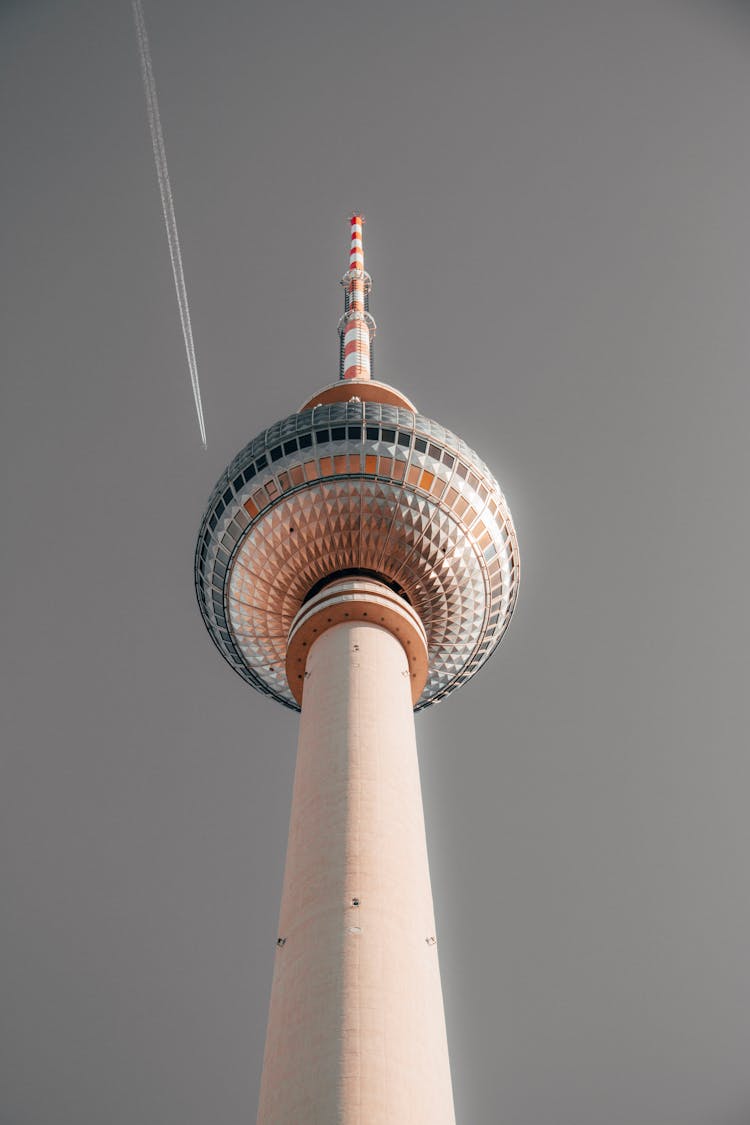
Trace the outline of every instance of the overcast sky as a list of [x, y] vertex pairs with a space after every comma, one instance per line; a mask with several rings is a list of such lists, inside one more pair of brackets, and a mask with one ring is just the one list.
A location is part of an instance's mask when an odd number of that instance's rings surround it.
[[216, 654], [197, 611], [192, 582], [194, 538], [213, 483], [240, 446], [335, 377], [349, 211], [361, 207], [378, 332], [377, 373], [470, 443], [500, 479], [519, 531], [523, 574], [519, 607], [498, 653], [474, 680], [417, 722], [458, 1125], [748, 1125], [750, 1121], [750, 765], [747, 680], [750, 286], [750, 11], [745, 3], [687, 0], [548, 0], [345, 3], [145, 0], [189, 291], [209, 442], [204, 453], [195, 421], [155, 177], [130, 4], [125, 0], [4, 0], [0, 9], [3, 675], [0, 841], [0, 1125], [239, 1125], [255, 1118], [290, 803], [297, 717], [250, 690]]

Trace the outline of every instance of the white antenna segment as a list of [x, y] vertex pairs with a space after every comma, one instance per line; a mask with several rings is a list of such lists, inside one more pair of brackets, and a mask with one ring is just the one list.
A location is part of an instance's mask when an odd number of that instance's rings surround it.
[[177, 300], [202, 443], [206, 447], [206, 434], [190, 314], [172, 192], [170, 182], [149, 44], [141, 0], [133, 0], [132, 4], [141, 62], [144, 88], [156, 170], [158, 179]]

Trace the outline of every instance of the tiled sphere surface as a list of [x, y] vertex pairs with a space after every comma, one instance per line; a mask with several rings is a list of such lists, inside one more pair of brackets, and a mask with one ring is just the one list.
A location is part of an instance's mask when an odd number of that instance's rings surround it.
[[263, 432], [234, 459], [214, 489], [201, 526], [195, 558], [195, 582], [200, 609], [211, 636], [224, 657], [250, 685], [298, 710], [285, 678], [286, 643], [292, 621], [312, 587], [336, 571], [359, 569], [379, 574], [402, 591], [421, 618], [428, 638], [430, 672], [416, 710], [437, 701], [467, 680], [488, 659], [507, 627], [517, 596], [519, 572], [518, 545], [509, 510], [497, 482], [477, 455], [450, 431], [417, 413], [378, 403], [352, 401], [324, 405], [292, 415]]

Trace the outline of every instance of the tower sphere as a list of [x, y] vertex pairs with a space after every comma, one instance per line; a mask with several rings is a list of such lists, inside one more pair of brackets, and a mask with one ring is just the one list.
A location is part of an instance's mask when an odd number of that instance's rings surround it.
[[200, 529], [195, 558], [195, 582], [200, 610], [212, 639], [225, 659], [254, 688], [297, 710], [304, 690], [303, 672], [286, 671], [289, 634], [300, 611], [329, 582], [346, 575], [378, 579], [408, 602], [424, 629], [429, 657], [426, 682], [414, 705], [420, 711], [463, 684], [487, 661], [505, 632], [517, 598], [520, 555], [511, 516], [499, 485], [483, 461], [458, 436], [420, 413], [398, 390], [370, 379], [370, 344], [375, 328], [368, 309], [369, 278], [362, 269], [350, 268], [344, 283], [365, 293], [360, 310], [349, 297], [341, 327], [342, 376], [295, 412], [259, 434], [232, 460], [210, 497]]

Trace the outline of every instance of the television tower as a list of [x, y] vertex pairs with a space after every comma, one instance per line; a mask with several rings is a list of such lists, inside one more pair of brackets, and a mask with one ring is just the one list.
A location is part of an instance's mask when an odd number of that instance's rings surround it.
[[465, 683], [488, 660], [508, 625], [518, 590], [519, 559], [516, 535], [504, 496], [488, 468], [459, 437], [419, 413], [401, 391], [371, 378], [375, 324], [369, 312], [370, 277], [364, 270], [361, 214], [352, 215], [349, 268], [342, 278], [346, 307], [340, 322], [340, 378], [317, 392], [294, 413], [259, 434], [232, 461], [211, 495], [199, 532], [195, 560], [196, 593], [207, 629], [225, 660], [253, 687], [301, 713], [290, 826], [257, 1125], [454, 1125], [454, 1113], [416, 749], [413, 715]]

